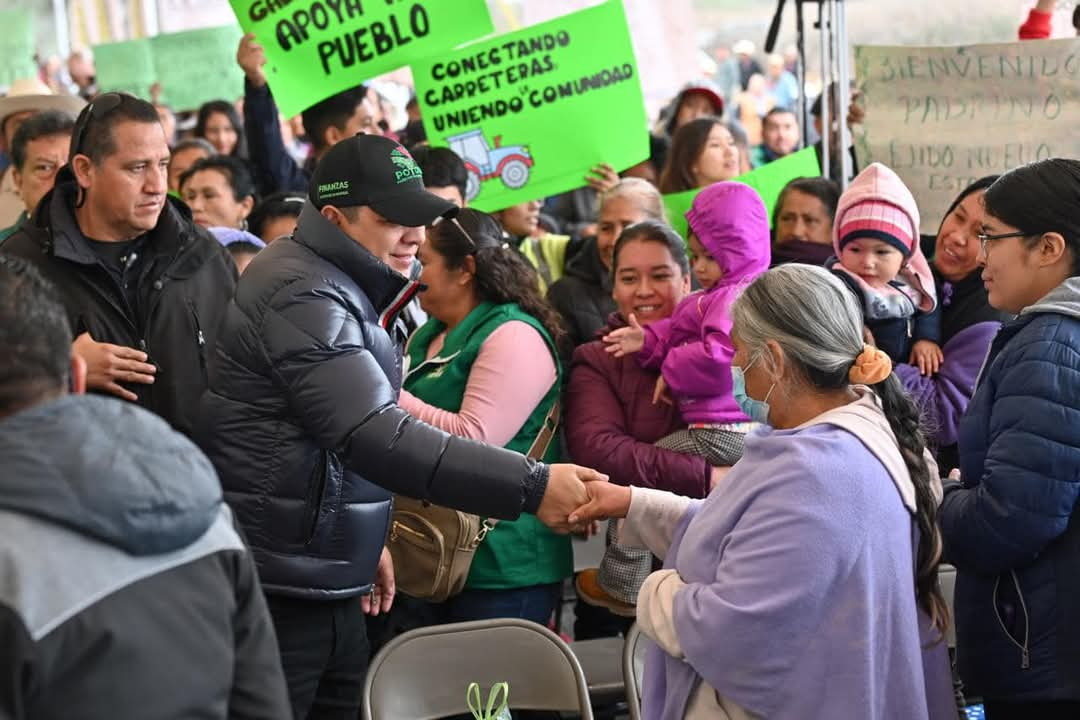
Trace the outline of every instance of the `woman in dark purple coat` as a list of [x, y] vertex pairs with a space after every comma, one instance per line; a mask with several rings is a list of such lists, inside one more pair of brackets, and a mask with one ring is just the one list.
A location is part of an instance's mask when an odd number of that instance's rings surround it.
[[[599, 339], [579, 346], [574, 353], [564, 404], [565, 439], [572, 457], [609, 475], [612, 483], [656, 488], [695, 498], [703, 498], [711, 488], [714, 471], [703, 458], [656, 447], [654, 442], [685, 425], [673, 404], [652, 401], [659, 373], [643, 369], [635, 356], [613, 357]], [[598, 338], [626, 324], [625, 318], [633, 313], [642, 325], [669, 317], [677, 304], [690, 292], [689, 265], [684, 243], [667, 233], [635, 232], [631, 225], [616, 243], [612, 262], [613, 294], [617, 309], [598, 333]], [[588, 625], [604, 623], [579, 604], [575, 636], [579, 639], [606, 633]], [[579, 591], [586, 597], [595, 597], [596, 571], [585, 571], [578, 576]]]

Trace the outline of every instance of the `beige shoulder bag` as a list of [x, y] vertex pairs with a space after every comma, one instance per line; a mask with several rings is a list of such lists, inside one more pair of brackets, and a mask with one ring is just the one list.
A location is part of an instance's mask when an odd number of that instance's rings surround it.
[[[476, 549], [499, 521], [434, 505], [427, 502], [396, 495], [387, 545], [393, 560], [397, 590], [410, 596], [435, 602], [441, 602], [461, 592], [466, 581]], [[544, 457], [560, 422], [560, 403], [557, 399], [545, 418], [542, 426], [527, 454], [530, 459], [540, 460]]]

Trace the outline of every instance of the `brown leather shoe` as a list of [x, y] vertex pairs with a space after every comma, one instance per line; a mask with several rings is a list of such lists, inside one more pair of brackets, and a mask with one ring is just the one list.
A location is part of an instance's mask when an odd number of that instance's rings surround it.
[[585, 602], [593, 606], [605, 608], [617, 615], [624, 617], [636, 617], [636, 606], [618, 600], [606, 592], [598, 583], [598, 569], [587, 569], [577, 574], [575, 584], [578, 595]]

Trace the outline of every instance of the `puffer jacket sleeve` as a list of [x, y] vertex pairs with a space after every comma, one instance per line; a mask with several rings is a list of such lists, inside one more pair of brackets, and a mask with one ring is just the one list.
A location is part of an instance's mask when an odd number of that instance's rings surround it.
[[659, 370], [670, 347], [669, 343], [672, 327], [672, 319], [669, 317], [644, 326], [644, 336], [643, 345], [638, 355], [639, 362], [644, 369]]
[[415, 419], [397, 405], [397, 392], [365, 344], [363, 328], [342, 300], [320, 283], [302, 280], [278, 291], [264, 317], [262, 337], [271, 367], [303, 429], [322, 447], [337, 452], [352, 471], [390, 491], [472, 513], [513, 520], [522, 512], [535, 512], [546, 489], [548, 468], [517, 453], [452, 436]]
[[1026, 345], [1007, 366], [996, 370], [993, 381], [985, 390], [994, 392], [982, 478], [963, 478], [963, 486], [951, 485], [946, 492], [939, 514], [947, 561], [964, 570], [990, 575], [1026, 565], [1066, 530], [1080, 494], [1080, 439], [1074, 431], [1080, 418], [1080, 358], [1075, 350], [1060, 341], [1045, 339]]
[[[895, 364], [894, 371], [923, 413], [935, 444], [941, 448], [957, 443], [959, 422], [974, 393], [976, 379], [994, 335], [1001, 325], [996, 322], [984, 322], [969, 326], [952, 337], [942, 348], [944, 360], [935, 375], [923, 376], [916, 367], [908, 364]], [[942, 468], [945, 473], [952, 468]]]

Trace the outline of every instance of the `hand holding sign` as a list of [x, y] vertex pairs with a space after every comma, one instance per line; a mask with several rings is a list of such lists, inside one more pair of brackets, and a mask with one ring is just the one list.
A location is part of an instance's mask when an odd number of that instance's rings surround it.
[[264, 87], [267, 83], [266, 73], [263, 69], [267, 61], [265, 51], [261, 44], [256, 39], [255, 34], [249, 32], [242, 36], [237, 52], [237, 63], [244, 72], [246, 78], [251, 85], [258, 88]]
[[620, 179], [618, 174], [610, 164], [602, 163], [593, 167], [587, 175], [585, 179], [588, 185], [601, 194], [614, 188]]

